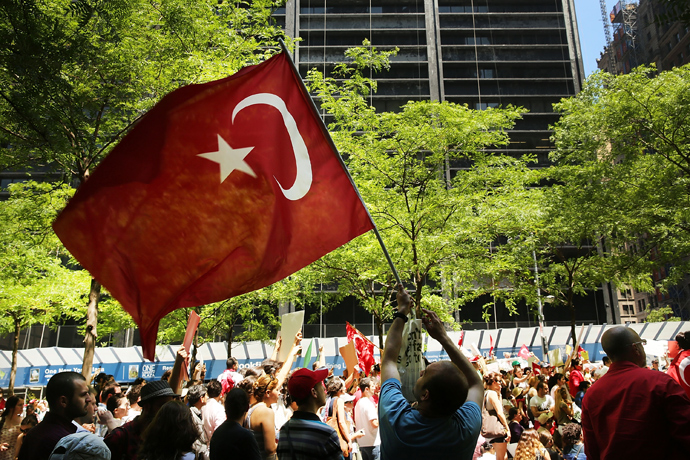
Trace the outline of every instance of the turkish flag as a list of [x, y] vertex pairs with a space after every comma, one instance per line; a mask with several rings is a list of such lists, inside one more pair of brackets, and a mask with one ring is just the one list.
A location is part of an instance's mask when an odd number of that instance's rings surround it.
[[113, 150], [82, 186], [53, 224], [55, 232], [78, 261], [119, 301], [139, 326], [145, 358], [153, 360], [159, 319], [175, 309], [208, 304], [259, 289], [282, 279], [374, 227], [329, 137], [325, 128], [288, 56], [284, 52], [256, 66], [248, 67], [230, 77], [200, 85], [184, 86], [161, 99]]
[[464, 340], [464, 331], [460, 331], [460, 334], [458, 344], [458, 348], [461, 348]]
[[523, 344], [520, 350], [519, 351], [518, 356], [525, 360], [529, 359], [530, 355], [530, 352], [527, 346]]
[[372, 342], [358, 330], [352, 326], [347, 321], [346, 325], [347, 329], [347, 338], [348, 342], [354, 342], [356, 352], [357, 352], [358, 363], [366, 375], [368, 376], [372, 367], [375, 363], [374, 354], [374, 343]]

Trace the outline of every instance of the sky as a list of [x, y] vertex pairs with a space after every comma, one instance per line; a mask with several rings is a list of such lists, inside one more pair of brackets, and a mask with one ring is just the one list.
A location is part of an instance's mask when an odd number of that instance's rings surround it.
[[[586, 76], [597, 70], [597, 66], [596, 62], [604, 48], [606, 42], [603, 27], [599, 0], [574, 0], [575, 6], [584, 68]], [[618, 0], [606, 0], [607, 10], [607, 14], [611, 12]]]

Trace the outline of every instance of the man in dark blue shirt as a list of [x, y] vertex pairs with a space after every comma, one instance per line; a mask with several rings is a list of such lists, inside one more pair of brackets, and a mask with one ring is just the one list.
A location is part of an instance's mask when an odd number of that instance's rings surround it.
[[227, 418], [215, 431], [210, 444], [210, 460], [225, 459], [261, 460], [260, 451], [253, 432], [242, 427], [241, 425], [249, 408], [249, 398], [246, 392], [239, 388], [233, 388], [226, 394], [225, 407]]

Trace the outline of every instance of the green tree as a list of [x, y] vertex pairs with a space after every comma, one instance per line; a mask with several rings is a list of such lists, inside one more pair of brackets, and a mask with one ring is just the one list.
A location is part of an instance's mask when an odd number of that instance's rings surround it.
[[648, 292], [654, 288], [650, 274], [655, 268], [669, 264], [673, 266], [660, 288], [677, 283], [688, 271], [688, 255], [690, 251], [690, 213], [688, 185], [690, 178], [690, 65], [655, 74], [653, 67], [638, 67], [628, 75], [612, 76], [606, 73], [596, 73], [589, 77], [581, 93], [554, 106], [563, 116], [554, 127], [555, 152], [552, 158], [568, 169], [569, 192], [587, 218], [596, 222], [595, 232], [604, 239], [603, 249], [612, 265], [609, 279]]
[[[362, 76], [362, 69], [369, 67], [378, 72], [386, 68], [389, 53], [379, 53], [365, 41], [363, 47], [347, 50], [346, 57], [352, 62], [336, 66], [334, 78], [326, 78], [315, 70], [309, 73], [310, 88], [317, 94], [323, 109], [334, 116], [329, 128], [336, 144], [343, 155], [404, 282], [412, 284], [417, 304], [437, 311], [445, 321], [453, 322], [451, 314], [460, 305], [457, 298], [439, 295], [445, 272], [450, 280], [453, 267], [458, 267], [458, 261], [487, 257], [489, 244], [495, 237], [487, 220], [496, 217], [489, 213], [480, 216], [476, 208], [504, 194], [509, 188], [503, 188], [513, 177], [508, 173], [499, 179], [498, 171], [519, 170], [525, 160], [512, 160], [486, 153], [486, 148], [508, 144], [507, 131], [525, 110], [510, 106], [503, 109], [471, 110], [464, 105], [427, 101], [406, 103], [397, 113], [387, 112], [379, 113], [367, 103], [367, 96], [376, 89], [375, 82]], [[390, 317], [389, 295], [394, 281], [372, 235], [359, 238], [317, 262], [347, 292], [353, 293], [374, 316], [381, 334], [383, 321]], [[459, 172], [451, 177], [449, 165], [468, 164], [467, 172]], [[494, 168], [493, 182], [477, 174], [484, 168]], [[467, 289], [474, 295], [477, 289]]]
[[[249, 64], [257, 63], [278, 50], [276, 39], [283, 33], [271, 23], [270, 14], [278, 2], [262, 0], [247, 3], [235, 2], [168, 0], [153, 2], [142, 0], [8, 0], [0, 4], [0, 143], [5, 146], [0, 152], [0, 169], [29, 167], [39, 164], [49, 164], [69, 174], [78, 184], [88, 179], [90, 172], [136, 121], [164, 95], [183, 85], [208, 81], [229, 75]], [[101, 285], [92, 279], [89, 294], [83, 374], [89, 375], [97, 336], [97, 308], [101, 293]]]
[[660, 322], [669, 321], [676, 322], [682, 320], [678, 317], [674, 316], [673, 308], [666, 306], [668, 307], [661, 307], [654, 309], [647, 308], [646, 311], [647, 315], [644, 322]]
[[29, 182], [10, 185], [10, 198], [0, 203], [0, 332], [14, 334], [9, 392], [13, 392], [16, 373], [20, 331], [36, 323], [53, 324], [59, 316], [71, 317], [75, 306], [81, 303], [80, 295], [89, 284], [89, 275], [82, 271], [71, 270], [63, 265], [68, 255], [50, 228], [50, 223], [74, 191], [68, 187], [42, 183]]

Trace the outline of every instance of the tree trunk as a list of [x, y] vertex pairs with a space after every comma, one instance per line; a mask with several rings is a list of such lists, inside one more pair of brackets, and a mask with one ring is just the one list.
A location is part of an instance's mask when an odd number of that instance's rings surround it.
[[86, 328], [84, 342], [85, 346], [83, 359], [82, 374], [90, 384], [92, 376], [92, 367], [96, 344], [97, 334], [98, 304], [100, 297], [101, 286], [99, 282], [92, 278], [89, 296], [89, 303], [87, 309], [87, 315]]
[[570, 322], [573, 347], [575, 347], [577, 342], [576, 329], [576, 325], [575, 308], [573, 302], [573, 297], [571, 292], [569, 292], [568, 299], [568, 306], [570, 310], [571, 316], [571, 320]]
[[233, 341], [233, 332], [234, 322], [232, 323], [228, 323], [227, 344], [227, 356], [230, 357], [232, 356], [231, 352], [231, 348]]
[[383, 335], [383, 322], [380, 317], [375, 316], [375, 321], [379, 339], [379, 350], [383, 350], [384, 346]]
[[8, 391], [8, 396], [14, 395], [14, 388], [16, 376], [17, 368], [17, 359], [19, 342], [20, 326], [20, 321], [17, 317], [13, 315], [14, 325], [14, 333], [12, 353], [11, 371], [10, 375]]

